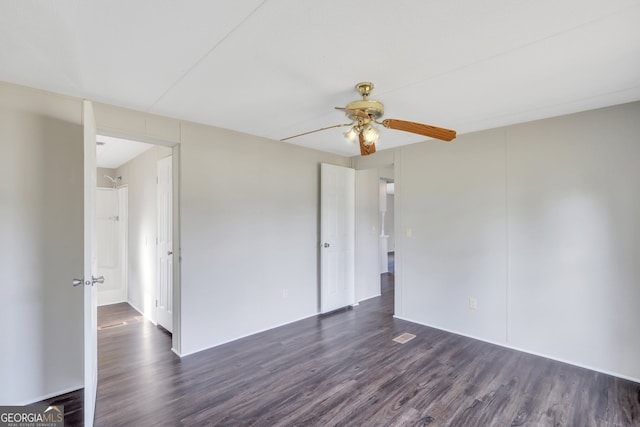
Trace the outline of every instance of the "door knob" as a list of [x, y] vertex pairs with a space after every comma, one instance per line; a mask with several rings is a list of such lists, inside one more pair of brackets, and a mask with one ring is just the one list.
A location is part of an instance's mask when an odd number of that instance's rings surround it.
[[167, 254], [167, 255], [171, 255], [174, 253], [172, 251], [168, 251]]
[[72, 285], [75, 287], [79, 286], [83, 284], [88, 285], [86, 286], [91, 285], [97, 283], [104, 283], [104, 277], [102, 276], [96, 278], [92, 276], [92, 281], [86, 280], [88, 281], [84, 281], [81, 279], [74, 278], [72, 281]]
[[330, 247], [330, 244], [325, 242], [323, 245], [325, 249], [326, 248]]

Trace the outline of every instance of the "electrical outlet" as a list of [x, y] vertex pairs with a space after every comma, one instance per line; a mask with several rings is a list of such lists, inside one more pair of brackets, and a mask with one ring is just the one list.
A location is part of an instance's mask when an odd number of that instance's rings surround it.
[[282, 298], [285, 299], [288, 297], [288, 289], [284, 288], [282, 294]]
[[408, 238], [412, 238], [413, 236], [413, 232], [411, 228], [407, 228], [406, 231], [406, 235]]
[[476, 310], [478, 306], [477, 305], [477, 299], [473, 297], [470, 297], [469, 300], [469, 309]]

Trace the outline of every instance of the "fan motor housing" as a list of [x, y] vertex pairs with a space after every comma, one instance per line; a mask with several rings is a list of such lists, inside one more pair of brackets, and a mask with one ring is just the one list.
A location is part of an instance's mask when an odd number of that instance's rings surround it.
[[[383, 104], [377, 101], [369, 100], [358, 100], [347, 104], [346, 109], [351, 110], [358, 110], [363, 111], [377, 119], [384, 115], [384, 108]], [[350, 114], [349, 116], [353, 118]]]

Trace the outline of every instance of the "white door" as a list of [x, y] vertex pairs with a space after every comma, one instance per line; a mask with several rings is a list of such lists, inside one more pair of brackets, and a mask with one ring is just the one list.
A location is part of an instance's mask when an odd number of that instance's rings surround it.
[[96, 128], [92, 102], [84, 100], [83, 105], [84, 154], [84, 287], [84, 426], [89, 427], [93, 426], [97, 387], [97, 294], [95, 284], [101, 280], [97, 275], [97, 251], [95, 218], [96, 198]]
[[157, 248], [158, 284], [156, 305], [157, 309], [156, 318], [159, 325], [172, 332], [173, 316], [172, 310], [173, 276], [172, 219], [172, 155], [158, 161], [157, 172], [158, 181], [157, 190], [157, 224], [158, 228], [157, 232], [158, 240]]
[[355, 173], [354, 169], [322, 163], [321, 168], [321, 291], [321, 312], [324, 313], [355, 304]]

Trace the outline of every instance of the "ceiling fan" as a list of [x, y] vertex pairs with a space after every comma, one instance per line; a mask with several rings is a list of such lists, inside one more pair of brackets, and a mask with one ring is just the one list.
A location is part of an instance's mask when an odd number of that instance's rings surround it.
[[344, 111], [351, 122], [322, 128], [281, 139], [283, 141], [309, 134], [333, 128], [350, 126], [351, 128], [343, 135], [353, 142], [359, 140], [361, 155], [369, 155], [376, 151], [375, 145], [379, 136], [378, 130], [373, 124], [383, 125], [385, 128], [400, 130], [442, 140], [448, 142], [456, 138], [456, 131], [424, 124], [395, 119], [386, 119], [378, 121], [384, 114], [384, 105], [377, 101], [367, 99], [375, 86], [370, 82], [360, 82], [355, 87], [364, 99], [351, 102], [345, 107], [334, 107], [338, 110]]

